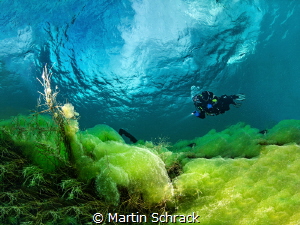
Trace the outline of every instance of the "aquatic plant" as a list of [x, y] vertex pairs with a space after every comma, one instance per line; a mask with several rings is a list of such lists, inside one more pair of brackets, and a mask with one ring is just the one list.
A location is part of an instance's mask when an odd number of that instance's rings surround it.
[[62, 182], [60, 184], [61, 187], [64, 192], [63, 197], [67, 195], [67, 200], [71, 200], [75, 198], [76, 196], [78, 199], [78, 196], [83, 195], [83, 191], [84, 183], [77, 181], [79, 180], [73, 179], [70, 179], [66, 180], [62, 180]]
[[43, 177], [43, 172], [39, 167], [35, 166], [27, 166], [29, 167], [24, 167], [22, 173], [25, 179], [23, 185], [27, 185], [28, 187], [39, 186], [40, 184], [45, 182], [44, 175]]
[[51, 79], [52, 73], [47, 70], [47, 64], [43, 69], [42, 76], [42, 80], [36, 78], [40, 82], [44, 89], [44, 92], [38, 92], [42, 95], [45, 102], [43, 105], [47, 106], [47, 109], [39, 113], [49, 112], [51, 114], [54, 121], [59, 127], [60, 137], [61, 137], [67, 152], [70, 161], [74, 164], [74, 159], [73, 152], [71, 148], [71, 139], [79, 129], [77, 119], [79, 115], [74, 109], [73, 104], [67, 103], [62, 106], [57, 103], [56, 98], [58, 94], [57, 85], [54, 92], [52, 89], [51, 84]]

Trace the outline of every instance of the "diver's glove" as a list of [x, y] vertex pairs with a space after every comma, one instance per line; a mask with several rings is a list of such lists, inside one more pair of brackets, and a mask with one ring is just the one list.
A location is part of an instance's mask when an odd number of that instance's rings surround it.
[[191, 113], [197, 117], [200, 117], [200, 112], [196, 111], [195, 111]]
[[238, 97], [234, 100], [242, 101], [245, 100], [245, 95], [243, 94], [239, 94], [235, 95]]

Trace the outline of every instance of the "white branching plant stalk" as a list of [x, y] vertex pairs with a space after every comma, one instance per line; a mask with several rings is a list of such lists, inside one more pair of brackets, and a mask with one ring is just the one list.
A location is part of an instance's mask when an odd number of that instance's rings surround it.
[[69, 103], [64, 104], [66, 105], [61, 106], [57, 103], [56, 98], [58, 94], [58, 89], [56, 85], [55, 91], [52, 90], [51, 85], [51, 79], [52, 73], [47, 70], [47, 65], [43, 68], [42, 79], [43, 80], [37, 79], [40, 82], [44, 89], [44, 92], [39, 92], [43, 97], [45, 103], [44, 105], [48, 108], [40, 113], [49, 112], [52, 116], [53, 119], [58, 126], [60, 135], [65, 146], [69, 157], [70, 161], [73, 162], [73, 156], [71, 148], [71, 139], [70, 135], [76, 133], [78, 129], [77, 117], [79, 114], [75, 112], [74, 107]]
[[52, 91], [51, 86], [51, 79], [52, 73], [50, 72], [48, 72], [47, 65], [43, 68], [42, 78], [42, 82], [39, 78], [36, 79], [40, 82], [44, 89], [44, 93], [38, 91], [43, 97], [45, 101], [45, 103], [48, 107], [48, 109], [42, 112], [49, 111], [54, 115], [56, 110], [60, 111], [60, 109], [58, 105], [57, 106], [56, 97], [58, 93], [57, 88], [57, 86], [55, 92]]

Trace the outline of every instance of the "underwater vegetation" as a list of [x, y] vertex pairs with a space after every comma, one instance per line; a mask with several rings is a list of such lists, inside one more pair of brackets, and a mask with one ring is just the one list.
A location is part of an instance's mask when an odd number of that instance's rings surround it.
[[[300, 224], [300, 120], [283, 120], [263, 134], [257, 129], [243, 123], [239, 123], [219, 132], [212, 130], [202, 137], [198, 137], [192, 140], [181, 140], [174, 144], [162, 140], [156, 143], [140, 140], [133, 144], [126, 144], [122, 137], [113, 129], [107, 125], [99, 125], [83, 131], [79, 131], [78, 114], [70, 103], [62, 105], [56, 102], [57, 92], [51, 88], [51, 75], [45, 68], [41, 82], [44, 88], [43, 96], [44, 104], [40, 104], [36, 112], [29, 116], [19, 116], [0, 122], [0, 224], [93, 224], [92, 217], [94, 213], [119, 213], [125, 215], [138, 212], [148, 216], [152, 213], [175, 215], [183, 215], [198, 214], [200, 223], [209, 225], [240, 224]], [[152, 223], [150, 219], [144, 223]]]

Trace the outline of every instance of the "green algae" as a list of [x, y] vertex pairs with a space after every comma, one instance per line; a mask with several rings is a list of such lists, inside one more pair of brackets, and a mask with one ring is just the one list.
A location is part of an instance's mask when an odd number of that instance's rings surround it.
[[212, 130], [202, 137], [198, 137], [192, 140], [188, 141], [186, 140], [180, 141], [174, 144], [174, 151], [184, 152], [188, 152], [189, 157], [199, 158], [200, 157], [210, 158], [218, 156], [234, 158], [237, 157], [242, 157], [251, 158], [259, 155], [260, 149], [259, 142], [263, 136], [259, 132], [259, 130], [243, 123], [239, 123], [228, 128], [221, 132], [217, 132], [214, 130]]
[[[287, 143], [283, 146], [273, 145], [261, 145], [259, 155], [251, 159], [241, 158], [232, 159], [228, 158], [217, 157], [210, 159], [200, 158], [189, 161], [183, 168], [183, 173], [174, 180], [175, 189], [179, 200], [179, 208], [177, 213], [187, 214], [191, 212], [197, 212], [201, 217], [201, 224], [297, 224], [299, 221], [300, 202], [299, 198], [300, 182], [300, 166], [299, 162], [300, 158], [300, 146], [295, 144], [298, 131], [295, 121], [283, 121], [274, 127], [276, 131], [284, 129], [288, 134], [283, 133], [291, 143]], [[273, 130], [268, 137], [268, 142], [273, 138], [278, 144], [278, 132], [275, 139]], [[288, 130], [286, 124], [291, 124]]]
[[124, 142], [123, 138], [120, 136], [118, 132], [117, 132], [112, 128], [107, 125], [103, 124], [99, 124], [91, 128], [87, 129], [85, 132], [90, 134], [96, 137], [102, 141], [105, 142], [105, 141], [109, 141]]
[[48, 116], [41, 116], [33, 115], [31, 116], [18, 116], [9, 120], [1, 121], [0, 123], [0, 127], [2, 127], [2, 132], [5, 132], [13, 142], [13, 145], [17, 148], [22, 149], [22, 153], [27, 157], [35, 164], [47, 172], [52, 172], [58, 167], [64, 164], [67, 159], [67, 153], [65, 147], [62, 143], [57, 126]]
[[266, 137], [270, 145], [271, 144], [282, 145], [290, 143], [295, 143], [300, 144], [300, 121], [298, 120], [285, 120], [281, 121], [267, 132]]
[[[50, 117], [39, 116], [22, 116], [1, 122], [0, 136], [1, 158], [0, 172], [1, 188], [1, 222], [9, 224], [15, 224], [32, 221], [51, 224], [78, 224], [90, 222], [94, 212], [117, 212], [128, 214], [138, 211], [146, 214], [166, 211], [175, 215], [187, 215], [193, 212], [200, 216], [200, 224], [297, 224], [300, 220], [300, 166], [299, 125], [299, 121], [281, 121], [265, 135], [260, 134], [258, 130], [242, 123], [237, 124], [221, 132], [211, 131], [205, 136], [172, 144], [166, 142], [154, 143], [147, 141], [140, 141], [133, 145], [126, 144], [114, 130], [106, 125], [99, 125], [91, 129], [79, 132], [74, 128], [65, 133], [71, 136], [70, 140], [75, 162], [70, 162], [60, 135], [59, 128]], [[54, 207], [43, 205], [45, 201]], [[29, 203], [33, 209], [28, 211]], [[10, 217], [10, 212], [16, 216]]]
[[[91, 138], [91, 143], [86, 139], [91, 136], [87, 134], [89, 136], [82, 135], [82, 139], [86, 150], [84, 157], [78, 159], [80, 178], [85, 180], [86, 178], [91, 179], [96, 178], [96, 188], [99, 196], [104, 198], [109, 202], [113, 204], [119, 204], [120, 194], [117, 187], [126, 188], [130, 194], [142, 194], [145, 203], [158, 203], [170, 198], [172, 194], [172, 186], [168, 177], [163, 161], [155, 154], [154, 154], [148, 149], [130, 145], [117, 141], [108, 141], [104, 142], [99, 139]], [[88, 165], [86, 156], [91, 156]]]

